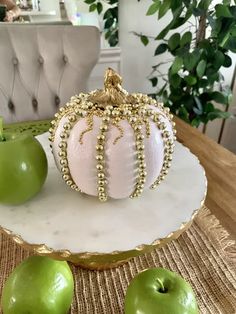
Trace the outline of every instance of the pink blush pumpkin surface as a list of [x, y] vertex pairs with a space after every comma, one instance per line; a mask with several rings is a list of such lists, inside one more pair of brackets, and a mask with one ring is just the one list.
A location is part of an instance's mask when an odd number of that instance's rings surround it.
[[[70, 103], [60, 109], [60, 113], [56, 115], [56, 122], [53, 120], [52, 138], [52, 149], [57, 166], [67, 184], [76, 190], [92, 196], [98, 196], [102, 201], [110, 197], [116, 199], [139, 196], [145, 189], [157, 186], [164, 178], [170, 165], [175, 137], [170, 113], [154, 100], [145, 95], [137, 94], [128, 95], [120, 87], [114, 86], [106, 91], [96, 91], [89, 94], [81, 94], [72, 98]], [[111, 97], [109, 93], [116, 96], [116, 101]], [[113, 71], [110, 75], [117, 75]]]

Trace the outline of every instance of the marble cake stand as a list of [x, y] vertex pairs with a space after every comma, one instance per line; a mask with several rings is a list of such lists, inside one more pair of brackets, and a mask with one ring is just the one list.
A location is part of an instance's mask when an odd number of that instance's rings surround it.
[[16, 242], [25, 248], [32, 250], [37, 254], [50, 256], [57, 259], [66, 260], [86, 268], [95, 269], [103, 269], [117, 266], [134, 257], [164, 245], [171, 240], [176, 238], [191, 225], [193, 219], [197, 212], [202, 206], [206, 195], [207, 183], [204, 170], [196, 157], [185, 147], [179, 143], [176, 144], [172, 167], [166, 179], [157, 190], [147, 190], [140, 199], [111, 200], [106, 203], [100, 203], [95, 198], [77, 193], [66, 186], [55, 166], [47, 138], [48, 134], [37, 136], [46, 151], [49, 163], [49, 171], [47, 180], [41, 192], [32, 200], [20, 206], [6, 206], [0, 205], [0, 220], [1, 230], [8, 235]]

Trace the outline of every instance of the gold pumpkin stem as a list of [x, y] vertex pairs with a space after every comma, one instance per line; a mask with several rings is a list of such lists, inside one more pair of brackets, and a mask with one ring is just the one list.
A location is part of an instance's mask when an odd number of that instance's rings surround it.
[[122, 85], [122, 79], [120, 75], [112, 69], [110, 68], [109, 67], [105, 73], [104, 84], [104, 90], [97, 90], [91, 93], [89, 99], [90, 101], [94, 103], [99, 104], [100, 107], [104, 108], [108, 105], [119, 106], [125, 103], [131, 103], [133, 102], [133, 98], [126, 90], [122, 88], [121, 83]]

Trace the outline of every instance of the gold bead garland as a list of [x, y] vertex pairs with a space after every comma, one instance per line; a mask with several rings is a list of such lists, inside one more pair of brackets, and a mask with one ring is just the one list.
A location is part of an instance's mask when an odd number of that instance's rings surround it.
[[142, 133], [142, 121], [139, 120], [135, 117], [130, 117], [128, 121], [133, 129], [135, 137], [136, 152], [137, 156], [138, 166], [138, 176], [134, 191], [130, 196], [130, 198], [139, 197], [143, 191], [144, 186], [146, 181], [146, 175], [147, 177], [145, 159], [144, 148], [145, 150], [144, 143], [144, 136]]
[[83, 142], [83, 138], [85, 134], [93, 130], [93, 115], [92, 113], [88, 115], [87, 118], [87, 122], [88, 128], [85, 130], [80, 134], [79, 142], [82, 146]]
[[156, 125], [159, 130], [161, 130], [161, 134], [163, 139], [164, 149], [164, 156], [163, 165], [160, 173], [158, 177], [155, 181], [151, 186], [150, 189], [155, 189], [165, 178], [165, 177], [168, 173], [168, 169], [169, 169], [171, 165], [170, 161], [172, 160], [172, 156], [173, 152], [174, 142], [171, 138], [170, 132], [167, 131], [167, 126], [161, 120], [160, 115], [159, 113], [155, 113], [152, 118], [153, 121]]
[[106, 133], [107, 133], [110, 121], [110, 118], [113, 108], [114, 107], [108, 106], [104, 112], [104, 116], [102, 119], [102, 123], [100, 127], [100, 131], [98, 136], [97, 137], [97, 142], [96, 149], [97, 153], [96, 157], [97, 163], [96, 169], [97, 167], [97, 187], [98, 197], [100, 201], [104, 202], [107, 200], [106, 187], [107, 183], [105, 171], [105, 149]]
[[[54, 119], [51, 123], [52, 127], [49, 131], [51, 135], [49, 139], [50, 141], [54, 141], [55, 136], [55, 132], [58, 126], [59, 122], [63, 116], [68, 116], [68, 122], [64, 123], [63, 128], [64, 129], [60, 134], [61, 141], [60, 141], [59, 145], [58, 145], [60, 149], [58, 153], [59, 157], [59, 162], [61, 166], [61, 171], [63, 180], [65, 181], [68, 186], [77, 191], [81, 192], [81, 191], [72, 178], [69, 169], [67, 155], [67, 140], [69, 137], [70, 132], [74, 125], [79, 119], [82, 115], [83, 116], [82, 112], [77, 112], [77, 114], [74, 114], [75, 111], [74, 111], [72, 106], [67, 104], [65, 107], [60, 108], [60, 113], [55, 115], [56, 121]], [[72, 100], [75, 101], [75, 97], [72, 97]]]
[[116, 144], [124, 135], [124, 131], [120, 125], [119, 125], [117, 121], [115, 121], [111, 124], [114, 126], [119, 130], [120, 134], [120, 135], [117, 136], [113, 142], [113, 145], [117, 145]]
[[151, 134], [150, 127], [150, 123], [148, 119], [149, 118], [144, 117], [146, 118], [143, 118], [144, 124], [145, 124], [146, 132], [146, 137], [149, 138]]

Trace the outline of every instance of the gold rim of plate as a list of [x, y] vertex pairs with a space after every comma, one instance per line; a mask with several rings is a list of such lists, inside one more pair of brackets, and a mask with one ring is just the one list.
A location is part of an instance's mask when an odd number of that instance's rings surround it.
[[[45, 244], [32, 244], [27, 242], [19, 235], [14, 234], [13, 232], [6, 228], [0, 227], [0, 232], [8, 236], [14, 242], [19, 245], [24, 249], [28, 250], [38, 255], [47, 256], [54, 259], [59, 260], [70, 262], [75, 265], [85, 269], [96, 270], [104, 270], [114, 268], [122, 265], [127, 262], [131, 259], [138, 256], [148, 253], [155, 249], [159, 249], [161, 248], [173, 240], [175, 240], [183, 233], [190, 228], [192, 224], [194, 219], [202, 208], [204, 207], [204, 205], [207, 193], [207, 184], [208, 186], [205, 170], [201, 164], [197, 156], [194, 155], [197, 159], [203, 171], [205, 178], [205, 190], [204, 197], [200, 203], [200, 208], [194, 210], [189, 221], [183, 222], [180, 226], [180, 228], [170, 233], [164, 238], [160, 238], [154, 241], [150, 244], [142, 244], [135, 247], [134, 249], [125, 251], [115, 251], [107, 253], [92, 252], [88, 252], [74, 253], [69, 250], [55, 250], [49, 247]], [[190, 149], [184, 145], [185, 146], [190, 152]]]
[[117, 267], [127, 262], [131, 259], [146, 253], [148, 253], [154, 249], [158, 249], [164, 246], [173, 240], [175, 240], [192, 225], [193, 220], [204, 205], [205, 198], [201, 203], [201, 207], [193, 212], [190, 221], [181, 224], [179, 229], [168, 234], [165, 238], [161, 238], [154, 241], [150, 244], [143, 244], [136, 247], [132, 250], [124, 251], [115, 251], [108, 253], [89, 252], [77, 253], [70, 252], [69, 250], [54, 250], [46, 245], [44, 244], [31, 244], [24, 240], [23, 240], [21, 236], [15, 234], [11, 231], [7, 229], [0, 226], [0, 231], [24, 249], [31, 251], [36, 254], [43, 256], [47, 256], [54, 259], [71, 262], [72, 263], [83, 268], [94, 270], [103, 270], [112, 268]]

